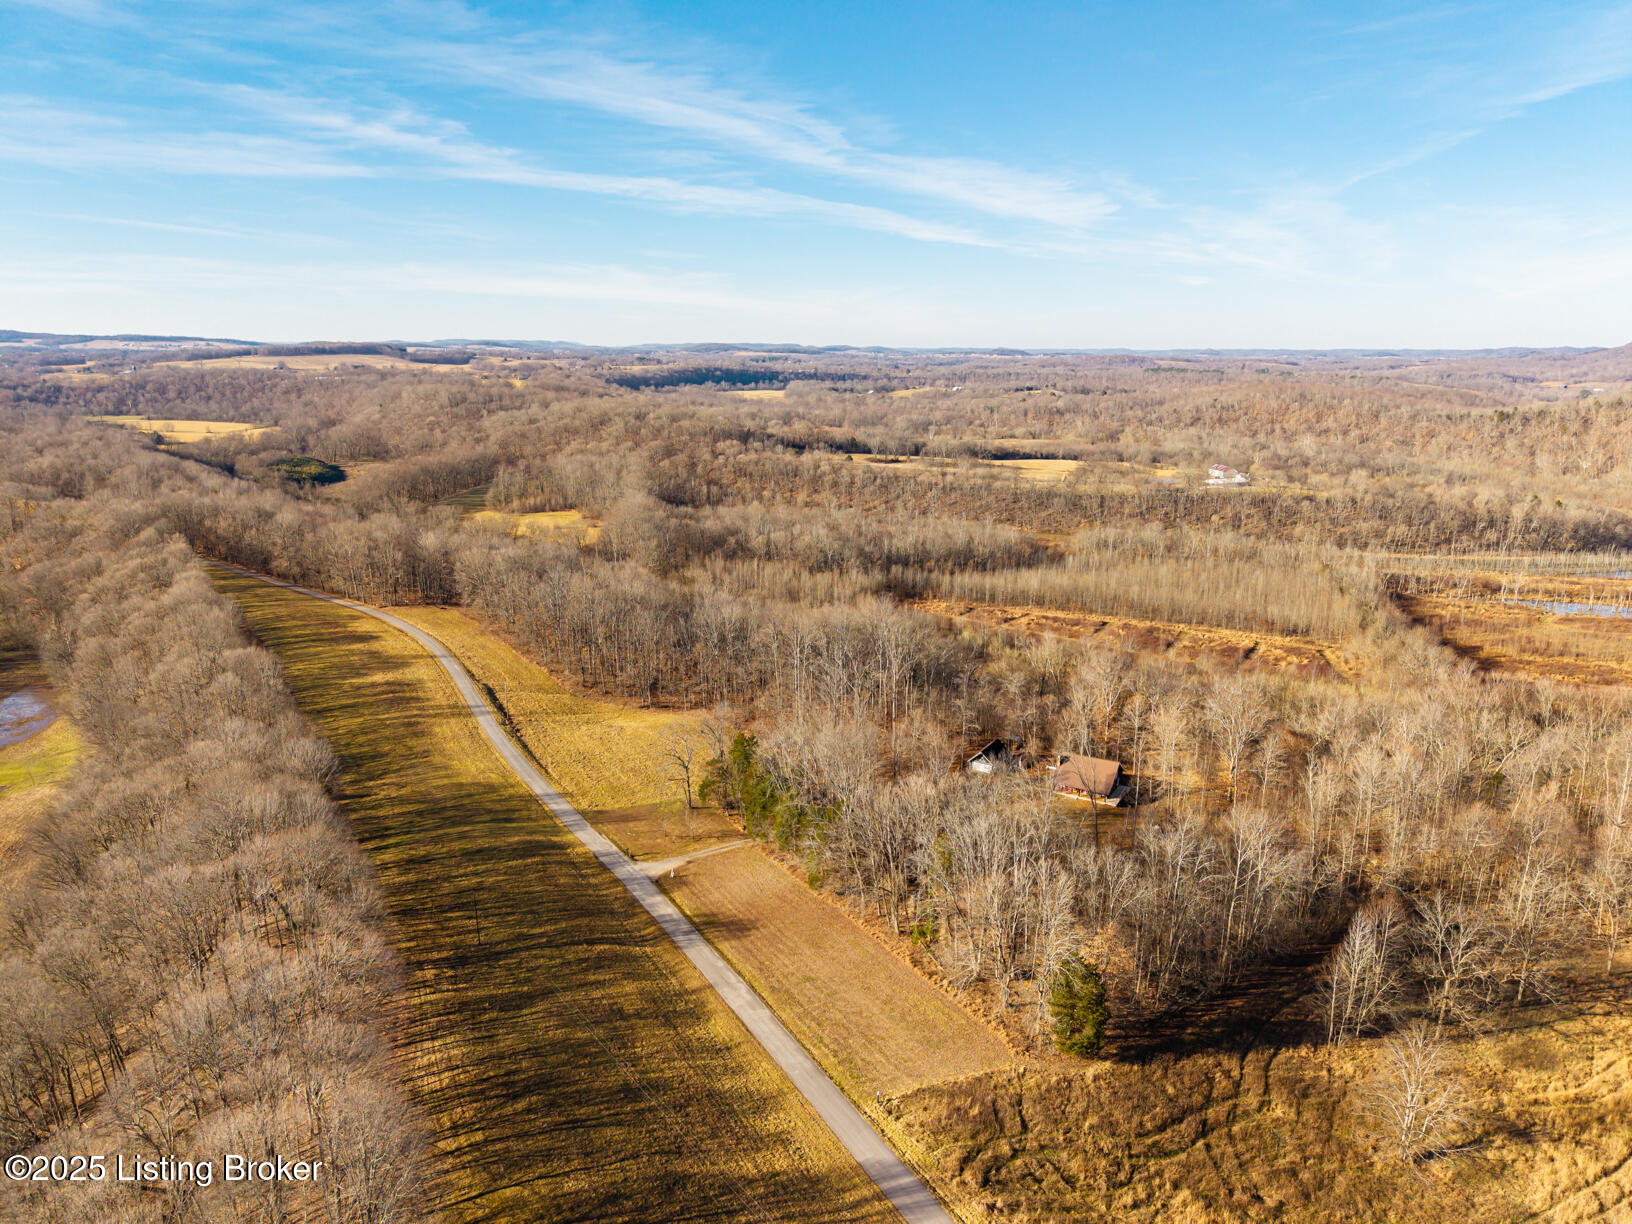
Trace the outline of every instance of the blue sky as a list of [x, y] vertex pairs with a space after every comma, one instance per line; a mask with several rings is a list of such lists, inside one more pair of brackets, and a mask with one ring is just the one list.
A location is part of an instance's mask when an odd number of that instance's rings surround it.
[[465, 4], [426, 0], [282, 5], [104, 0], [0, 0], [0, 326], [59, 331], [166, 331], [271, 339], [493, 337], [620, 343], [719, 340], [1046, 347], [1455, 346], [1624, 343], [1632, 339], [1632, 4], [1013, 4], [907, 3]]

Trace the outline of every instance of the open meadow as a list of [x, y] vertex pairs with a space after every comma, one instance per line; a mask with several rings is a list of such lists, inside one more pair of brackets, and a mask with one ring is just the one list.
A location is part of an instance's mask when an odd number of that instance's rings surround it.
[[209, 438], [228, 437], [250, 438], [267, 431], [264, 427], [242, 422], [163, 418], [125, 414], [93, 418], [102, 422], [161, 436], [167, 443], [184, 444], [196, 442]]
[[724, 1007], [615, 883], [499, 764], [430, 657], [402, 634], [353, 613], [237, 576], [219, 575], [216, 583], [235, 600], [258, 639], [276, 652], [299, 702], [340, 755], [337, 795], [378, 875], [392, 936], [409, 978], [392, 1032], [409, 1091], [434, 1124], [428, 1173], [437, 1210], [447, 1220], [888, 1220], [894, 1214]]
[[688, 809], [668, 754], [688, 734], [698, 744], [699, 714], [631, 709], [569, 693], [543, 668], [521, 656], [484, 626], [451, 609], [399, 608], [392, 612], [430, 631], [451, 648], [503, 711], [512, 731], [561, 791], [638, 862], [649, 863], [662, 886], [857, 1103], [1005, 1066], [1011, 1059], [1001, 1040], [846, 912], [811, 891], [801, 879], [763, 853], [715, 808]]

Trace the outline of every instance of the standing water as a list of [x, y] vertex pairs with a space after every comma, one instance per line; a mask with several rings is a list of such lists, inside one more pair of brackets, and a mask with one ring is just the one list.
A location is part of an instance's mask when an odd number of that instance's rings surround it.
[[27, 690], [22, 690], [0, 700], [0, 748], [8, 746], [41, 731], [51, 724], [57, 716], [55, 711], [39, 696]]
[[1599, 617], [1632, 619], [1632, 607], [1620, 605], [1552, 600], [1520, 599], [1512, 602], [1562, 615], [1582, 615]]

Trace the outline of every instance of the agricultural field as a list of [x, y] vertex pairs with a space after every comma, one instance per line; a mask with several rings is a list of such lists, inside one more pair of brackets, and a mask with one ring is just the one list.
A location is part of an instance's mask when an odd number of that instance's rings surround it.
[[[1133, 491], [1158, 483], [1180, 482], [1185, 477], [1178, 467], [1118, 461], [1053, 458], [952, 459], [916, 456], [864, 453], [850, 453], [851, 462], [874, 465], [881, 470], [903, 473], [940, 471], [1013, 478], [1048, 485], [1080, 482], [1103, 491]], [[1191, 483], [1199, 483], [1206, 474], [1203, 470], [1188, 473]], [[1025, 439], [1024, 444], [1036, 446], [1040, 440]]]
[[340, 755], [337, 796], [374, 865], [408, 979], [393, 1034], [409, 1091], [432, 1120], [431, 1191], [442, 1218], [453, 1221], [744, 1219], [883, 1221], [894, 1217], [885, 1202], [720, 1002], [607, 873], [562, 830], [492, 755], [440, 669], [405, 635], [354, 613], [236, 575], [217, 575], [260, 641], [276, 652], [300, 704]]
[[996, 473], [1042, 483], [1055, 483], [1069, 480], [1081, 470], [1088, 470], [1080, 461], [1068, 459], [997, 459], [965, 460], [936, 459], [919, 456], [905, 456], [851, 453], [850, 458], [853, 462], [872, 464], [884, 469], [902, 472], [948, 470], [965, 470]]
[[751, 844], [677, 865], [672, 878], [661, 878], [666, 889], [856, 1101], [864, 1103], [878, 1094], [891, 1098], [924, 1086], [1007, 1067], [1015, 1060], [1000, 1038], [971, 1016], [950, 993], [934, 988], [884, 943], [865, 934], [853, 916], [813, 892], [799, 875]]
[[138, 415], [116, 415], [92, 418], [104, 423], [117, 425], [147, 433], [159, 433], [167, 443], [184, 444], [219, 437], [253, 437], [268, 431], [268, 427], [239, 422], [204, 420], [156, 418]]

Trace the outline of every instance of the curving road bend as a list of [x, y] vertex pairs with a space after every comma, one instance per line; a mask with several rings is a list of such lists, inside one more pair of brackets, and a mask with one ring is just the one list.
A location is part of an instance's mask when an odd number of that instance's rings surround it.
[[653, 880], [563, 799], [505, 732], [496, 715], [454, 654], [439, 640], [414, 625], [371, 606], [336, 597], [221, 562], [211, 562], [237, 573], [370, 616], [410, 636], [425, 648], [447, 674], [490, 745], [513, 772], [553, 814], [618, 880], [695, 966], [909, 1224], [956, 1224], [951, 1215], [774, 1015], [770, 1009], [656, 885]]

